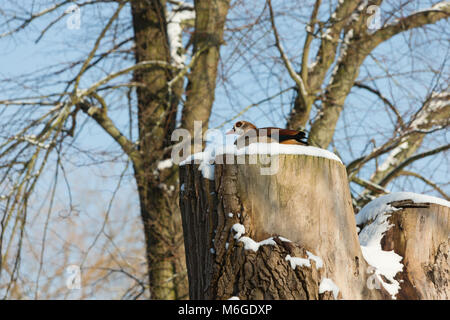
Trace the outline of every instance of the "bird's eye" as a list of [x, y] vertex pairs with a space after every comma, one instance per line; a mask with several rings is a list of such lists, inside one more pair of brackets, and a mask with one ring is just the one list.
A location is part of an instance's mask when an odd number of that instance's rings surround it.
[[242, 126], [242, 122], [237, 122], [236, 125], [236, 127], [241, 127]]

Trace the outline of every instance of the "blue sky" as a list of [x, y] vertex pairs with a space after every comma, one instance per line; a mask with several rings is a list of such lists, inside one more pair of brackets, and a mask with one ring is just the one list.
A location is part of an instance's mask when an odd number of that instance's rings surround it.
[[[222, 61], [210, 127], [214, 128], [235, 115], [243, 108], [294, 84], [276, 59], [278, 55], [273, 45], [274, 41], [265, 24], [256, 27], [249, 35], [244, 32], [227, 33], [227, 45], [223, 46], [221, 55]], [[428, 93], [428, 88], [433, 81], [432, 74], [419, 71], [426, 67], [441, 68], [448, 75], [449, 70], [447, 60], [449, 52], [448, 36], [438, 32], [446, 25], [443, 21], [438, 28], [429, 28], [427, 32], [405, 33], [378, 47], [366, 61], [360, 73], [360, 79], [375, 78], [373, 83], [394, 102], [400, 111], [407, 117], [417, 110]], [[2, 55], [0, 66], [0, 77], [4, 79], [67, 62], [84, 56], [91, 50], [96, 36], [113, 11], [111, 5], [82, 7], [81, 14], [81, 29], [72, 31], [66, 27], [66, 17], [51, 28], [40, 42], [35, 43], [39, 33], [54, 17], [40, 19], [33, 25], [12, 38], [0, 39], [0, 51]], [[118, 178], [124, 167], [123, 157], [116, 161], [112, 155], [102, 155], [103, 151], [113, 150], [116, 156], [120, 151], [115, 142], [91, 121], [87, 122], [76, 142], [78, 148], [94, 151], [99, 160], [113, 161], [93, 166], [94, 161], [72, 149], [67, 155], [67, 169], [69, 183], [74, 186], [73, 199], [86, 222], [95, 217], [98, 210], [105, 211], [117, 184]], [[371, 94], [355, 89], [346, 101], [345, 109], [339, 122], [334, 145], [345, 163], [367, 152], [369, 140], [373, 137], [378, 145], [391, 136], [393, 125], [384, 106]], [[294, 63], [299, 61], [309, 13], [301, 8], [289, 8], [289, 2], [274, 2], [283, 14], [276, 18], [287, 53]], [[283, 126], [293, 98], [293, 93], [289, 92], [250, 110], [241, 119], [251, 120], [259, 126]], [[138, 200], [130, 168], [114, 205], [115, 215], [125, 208], [133, 221], [139, 221]], [[439, 182], [449, 182], [448, 155], [443, 155], [417, 162], [413, 168]], [[124, 133], [128, 132], [128, 110], [125, 101], [125, 91], [106, 98], [112, 105], [111, 116]], [[92, 70], [82, 82], [81, 87], [87, 86], [93, 81], [130, 63], [131, 60], [116, 59]], [[229, 28], [241, 24], [242, 18], [257, 17], [262, 9], [260, 2], [247, 6], [247, 10], [231, 11]], [[391, 184], [388, 189], [421, 192], [431, 190], [418, 180]], [[424, 142], [423, 151], [444, 142], [448, 143], [450, 135], [442, 132]], [[11, 87], [11, 83], [0, 84], [0, 99], [8, 98], [13, 94], [28, 94], [26, 89], [3, 90]], [[62, 87], [51, 78], [49, 86], [42, 86], [49, 79], [44, 79], [33, 84], [41, 92], [51, 92]], [[68, 191], [62, 179], [58, 188], [57, 197], [61, 204], [67, 204]], [[41, 181], [37, 199], [45, 193], [51, 180], [53, 172], [48, 172]], [[129, 10], [127, 6], [121, 13], [121, 23], [130, 23]], [[399, 74], [390, 79], [385, 79], [386, 73], [395, 74], [406, 71], [415, 71], [414, 76]], [[416, 1], [413, 9], [427, 7], [430, 1]], [[361, 173], [367, 177], [373, 172], [373, 164]], [[132, 35], [129, 28], [119, 36], [125, 38]], [[414, 56], [410, 55], [410, 45], [414, 46]], [[450, 193], [450, 185], [445, 185], [443, 189]], [[9, 9], [9, 4], [1, 4], [2, 9]], [[220, 129], [224, 131], [231, 127], [231, 123]], [[86, 201], [86, 189], [91, 197]], [[67, 79], [69, 73], [65, 73], [61, 78]], [[86, 188], [78, 188], [81, 182]], [[424, 39], [433, 39], [429, 43]]]

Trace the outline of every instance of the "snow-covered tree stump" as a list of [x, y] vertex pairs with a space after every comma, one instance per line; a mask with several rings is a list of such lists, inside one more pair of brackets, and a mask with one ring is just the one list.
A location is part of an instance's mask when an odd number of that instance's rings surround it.
[[265, 166], [259, 158], [256, 164], [251, 164], [250, 156], [245, 156], [245, 164], [237, 164], [239, 156], [233, 155], [223, 165], [225, 155], [217, 156], [215, 165], [187, 163], [180, 167], [181, 196], [180, 197], [191, 299], [227, 299], [234, 296], [244, 299], [373, 299], [391, 298], [383, 288], [378, 290], [368, 287], [370, 266], [365, 262], [360, 248], [345, 168], [334, 154], [317, 148], [293, 146], [292, 150], [299, 154], [279, 154], [278, 159], [278, 169], [272, 174], [261, 174]]
[[361, 230], [359, 235], [363, 253], [366, 259], [373, 267], [373, 274], [379, 285], [385, 287], [395, 299], [450, 299], [450, 202], [438, 198], [412, 193], [402, 192], [382, 196], [369, 203], [356, 217], [357, 222]]

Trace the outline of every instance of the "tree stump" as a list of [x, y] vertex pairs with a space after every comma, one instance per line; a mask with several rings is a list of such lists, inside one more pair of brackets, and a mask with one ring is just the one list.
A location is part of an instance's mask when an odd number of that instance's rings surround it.
[[[402, 267], [393, 280], [398, 282], [399, 288], [395, 299], [450, 299], [450, 213], [449, 202], [441, 199], [421, 195], [409, 194], [414, 199], [408, 199], [408, 193], [401, 195], [392, 194], [378, 198], [371, 209], [371, 217], [367, 217], [361, 225], [361, 245], [365, 244], [365, 232], [374, 225], [385, 222], [385, 229], [379, 241], [382, 250], [386, 252], [392, 251], [401, 258]], [[420, 201], [429, 199], [438, 201], [434, 203]], [[388, 201], [394, 197], [402, 200]], [[376, 207], [380, 208], [377, 213]]]
[[214, 168], [214, 180], [203, 178], [200, 164], [190, 163], [180, 166], [180, 198], [191, 299], [228, 299], [233, 296], [242, 299], [375, 299], [390, 298], [385, 289], [371, 290], [368, 286], [368, 265], [363, 258], [358, 238], [345, 167], [338, 161], [322, 157], [297, 154], [279, 154], [278, 159], [278, 170], [272, 175], [262, 175], [260, 170], [266, 166], [259, 160], [253, 165], [247, 155], [245, 164], [237, 164], [237, 156], [233, 156], [235, 162], [216, 161]]

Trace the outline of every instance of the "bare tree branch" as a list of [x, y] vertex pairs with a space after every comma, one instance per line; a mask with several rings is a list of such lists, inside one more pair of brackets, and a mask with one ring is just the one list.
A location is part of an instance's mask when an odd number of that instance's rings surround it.
[[397, 174], [397, 178], [399, 176], [412, 176], [417, 178], [421, 180], [425, 183], [430, 186], [440, 194], [448, 201], [450, 201], [450, 196], [449, 196], [435, 183], [421, 175], [415, 172], [409, 171], [401, 171]]
[[412, 156], [405, 160], [394, 169], [390, 171], [388, 175], [383, 179], [381, 180], [380, 185], [383, 186], [387, 185], [391, 180], [395, 178], [398, 174], [400, 172], [408, 165], [415, 161], [426, 157], [431, 156], [436, 154], [447, 150], [450, 149], [450, 144], [447, 144], [442, 146], [426, 152], [420, 153], [416, 155]]
[[354, 175], [351, 179], [351, 181], [356, 183], [361, 186], [371, 191], [376, 194], [386, 194], [390, 192], [384, 188], [383, 187], [372, 182], [355, 176]]
[[[140, 154], [135, 145], [124, 136], [117, 128], [107, 114], [105, 108], [100, 109], [85, 102], [81, 102], [76, 105], [89, 116], [93, 118], [105, 131], [118, 143], [124, 151], [130, 158], [138, 170], [142, 167], [142, 159]], [[97, 95], [97, 100], [101, 100]], [[100, 103], [104, 105], [104, 101]]]
[[396, 116], [399, 127], [402, 128], [405, 126], [403, 119], [396, 107], [378, 90], [367, 85], [357, 80], [354, 84], [356, 87], [364, 89], [376, 95], [393, 111]]
[[303, 80], [295, 70], [285, 52], [282, 46], [275, 23], [274, 19], [274, 15], [271, 3], [271, 0], [268, 0], [267, 4], [268, 3], [270, 15], [270, 19], [276, 43], [277, 48], [281, 56], [281, 58], [288, 72], [291, 77], [295, 82], [299, 90], [299, 93], [304, 101], [308, 95], [308, 91]]

